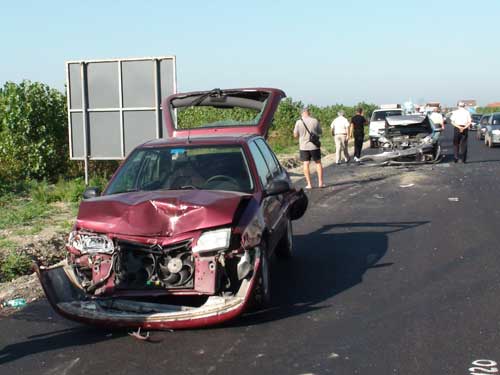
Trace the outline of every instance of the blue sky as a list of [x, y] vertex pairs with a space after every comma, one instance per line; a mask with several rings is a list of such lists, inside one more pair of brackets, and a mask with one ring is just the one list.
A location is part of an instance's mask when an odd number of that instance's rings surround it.
[[91, 1], [78, 2], [58, 1], [5, 1], [1, 7], [0, 30], [1, 40], [0, 83], [25, 79], [44, 82], [62, 90], [64, 86], [64, 62], [68, 60], [177, 55], [178, 90], [185, 91], [202, 89], [261, 86], [280, 87], [292, 97], [310, 104], [324, 105], [338, 103], [351, 104], [361, 101], [379, 103], [430, 100], [451, 104], [459, 99], [476, 98], [482, 104], [500, 100], [500, 26], [500, 0], [456, 1], [327, 1], [257, 0], [241, 2], [216, 0], [206, 1]]

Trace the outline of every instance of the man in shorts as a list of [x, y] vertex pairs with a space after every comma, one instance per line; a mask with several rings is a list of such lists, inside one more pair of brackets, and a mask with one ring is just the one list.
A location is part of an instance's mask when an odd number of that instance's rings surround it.
[[310, 172], [310, 164], [311, 158], [315, 163], [318, 176], [318, 187], [324, 187], [323, 178], [323, 170], [321, 162], [321, 152], [320, 148], [310, 141], [310, 132], [321, 137], [322, 131], [319, 121], [310, 115], [309, 107], [304, 107], [301, 112], [301, 119], [297, 120], [293, 133], [295, 138], [299, 139], [300, 158], [303, 163], [304, 173], [307, 183], [306, 189], [311, 189], [312, 187]]

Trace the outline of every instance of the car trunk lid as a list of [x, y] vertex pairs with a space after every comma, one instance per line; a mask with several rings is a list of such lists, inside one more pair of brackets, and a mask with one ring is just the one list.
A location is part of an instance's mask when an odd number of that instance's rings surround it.
[[[270, 88], [247, 88], [245, 89], [233, 89], [223, 90], [219, 89], [181, 94], [176, 94], [169, 97], [163, 102], [163, 110], [166, 129], [168, 137], [189, 137], [213, 135], [248, 134], [256, 134], [266, 137], [273, 120], [274, 114], [278, 107], [280, 100], [287, 95], [281, 90]], [[233, 110], [238, 107], [242, 110], [238, 113], [232, 112], [237, 117], [244, 113], [252, 118], [252, 110], [255, 115], [252, 119], [237, 119], [230, 115], [217, 118], [215, 111], [202, 113], [202, 107], [210, 107], [220, 110]], [[210, 120], [198, 125], [194, 123], [194, 118], [205, 114]], [[196, 116], [189, 116], [190, 112], [183, 112], [190, 109], [195, 112], [197, 106], [199, 108]]]

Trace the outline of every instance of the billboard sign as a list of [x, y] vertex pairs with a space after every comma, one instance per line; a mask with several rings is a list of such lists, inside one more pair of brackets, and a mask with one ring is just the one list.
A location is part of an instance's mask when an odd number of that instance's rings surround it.
[[123, 160], [133, 148], [145, 141], [164, 137], [164, 131], [162, 125], [162, 99], [176, 92], [176, 65], [175, 56], [168, 57], [150, 57], [144, 58], [74, 61], [66, 62], [66, 72], [68, 96], [68, 111], [70, 160]]

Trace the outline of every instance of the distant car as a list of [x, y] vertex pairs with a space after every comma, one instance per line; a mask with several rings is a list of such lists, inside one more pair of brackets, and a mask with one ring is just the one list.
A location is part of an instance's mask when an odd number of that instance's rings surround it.
[[479, 128], [479, 124], [482, 117], [482, 115], [480, 114], [473, 114], [471, 115], [472, 121], [471, 125], [469, 129], [473, 131], [475, 131]]
[[[163, 112], [168, 138], [148, 142], [134, 149], [114, 175], [102, 195], [95, 187], [85, 191], [74, 227], [69, 235], [66, 246], [68, 258], [65, 264], [37, 271], [47, 298], [56, 311], [70, 319], [99, 326], [157, 329], [192, 328], [221, 323], [242, 314], [247, 307], [268, 304], [271, 296], [270, 283], [271, 258], [292, 256], [292, 221], [302, 216], [307, 208], [307, 198], [303, 191], [294, 188], [288, 173], [280, 164], [265, 140], [279, 102], [286, 95], [281, 90], [260, 88], [204, 91], [173, 95], [163, 102]], [[212, 116], [198, 124], [192, 124], [193, 116], [181, 116], [184, 111], [192, 111], [195, 107], [210, 108]], [[234, 115], [236, 107], [241, 109], [239, 118]]]
[[500, 144], [500, 112], [496, 113], [493, 113], [490, 118], [485, 132], [484, 139], [485, 144], [490, 148], [499, 144]]
[[386, 125], [386, 117], [391, 116], [400, 116], [404, 114], [404, 110], [400, 108], [386, 109], [385, 108], [373, 111], [370, 121], [369, 126], [369, 131], [370, 147], [373, 148], [380, 146], [378, 140], [381, 135], [385, 131]]
[[476, 139], [479, 140], [483, 140], [486, 132], [486, 128], [488, 123], [491, 116], [490, 114], [487, 114], [482, 116], [479, 122], [479, 125], [476, 134]]
[[385, 120], [385, 130], [378, 140], [383, 151], [378, 154], [365, 155], [359, 160], [362, 162], [371, 162], [388, 165], [406, 164], [429, 163], [439, 162], [441, 155], [441, 149], [439, 139], [443, 129], [440, 124], [435, 124], [425, 115], [405, 115], [401, 116], [388, 116]]

